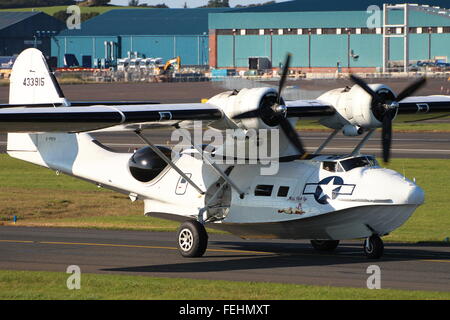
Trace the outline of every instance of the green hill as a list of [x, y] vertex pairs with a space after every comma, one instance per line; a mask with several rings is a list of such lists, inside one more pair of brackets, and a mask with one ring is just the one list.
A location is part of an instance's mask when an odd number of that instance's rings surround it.
[[[66, 10], [68, 6], [53, 6], [49, 7], [22, 8], [10, 9], [1, 9], [0, 11], [40, 11], [52, 16], [53, 16], [53, 14], [59, 11]], [[81, 10], [81, 13], [86, 13], [97, 12], [101, 14], [108, 11], [118, 9], [138, 9], [140, 8], [145, 9], [145, 7], [138, 7], [116, 6], [106, 6], [90, 7], [80, 6]]]

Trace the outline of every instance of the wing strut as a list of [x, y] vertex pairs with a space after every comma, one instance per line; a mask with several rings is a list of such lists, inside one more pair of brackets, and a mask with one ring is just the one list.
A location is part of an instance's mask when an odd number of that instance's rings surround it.
[[217, 174], [225, 180], [239, 195], [241, 199], [243, 199], [245, 194], [228, 176], [228, 175], [219, 168], [210, 158], [210, 157], [203, 152], [202, 148], [197, 145], [193, 144], [190, 135], [185, 132], [183, 131], [185, 130], [180, 130], [181, 133], [194, 148], [198, 151], [205, 163], [209, 164]]
[[142, 140], [149, 145], [150, 148], [164, 161], [178, 173], [192, 186], [201, 194], [203, 195], [206, 193], [196, 184], [181, 170], [161, 151], [152, 143], [146, 137], [142, 135], [141, 130], [135, 130], [136, 135]]
[[328, 137], [318, 148], [314, 153], [315, 154], [319, 154], [331, 141], [336, 135], [339, 131], [341, 129], [335, 129]]
[[355, 148], [355, 149], [352, 151], [351, 156], [355, 156], [359, 154], [361, 149], [370, 138], [372, 136], [376, 129], [370, 129], [368, 132]]

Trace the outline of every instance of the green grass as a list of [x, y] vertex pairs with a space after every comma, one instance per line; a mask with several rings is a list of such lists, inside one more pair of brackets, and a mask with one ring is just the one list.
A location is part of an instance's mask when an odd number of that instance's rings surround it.
[[[10, 224], [14, 215], [19, 217], [17, 225], [72, 227], [80, 227], [161, 231], [173, 231], [177, 229], [178, 223], [150, 217], [143, 217], [143, 205], [142, 201], [131, 203], [127, 196], [107, 190], [97, 188], [95, 185], [64, 175], [56, 175], [53, 171], [35, 166], [25, 162], [13, 159], [6, 155], [0, 155], [0, 223]], [[443, 241], [446, 237], [450, 237], [450, 212], [448, 190], [450, 178], [450, 161], [443, 159], [392, 159], [389, 167], [405, 175], [410, 179], [416, 178], [417, 183], [425, 190], [426, 198], [425, 202], [404, 225], [385, 238], [388, 241], [412, 242], [431, 241]]]
[[247, 300], [302, 300], [339, 299], [364, 300], [421, 299], [437, 299], [446, 300], [450, 299], [450, 292], [407, 291], [386, 289], [376, 290], [357, 288], [317, 286], [256, 282], [244, 282], [200, 280], [173, 278], [157, 278], [153, 277], [97, 274], [81, 274], [81, 290], [68, 290], [66, 284], [69, 274], [58, 272], [17, 271], [0, 271], [0, 299], [44, 299], [48, 300], [59, 299], [123, 299], [136, 300], [145, 299], [178, 300], [192, 299], [199, 300], [214, 299]]
[[389, 241], [406, 241], [410, 242], [429, 241], [443, 241], [446, 237], [450, 237], [450, 198], [448, 193], [450, 178], [450, 160], [442, 159], [392, 159], [391, 163], [388, 167], [404, 175], [410, 179], [416, 178], [416, 183], [424, 189], [425, 193], [425, 204], [418, 208], [411, 218], [401, 227], [393, 232], [390, 236], [383, 238]]
[[[397, 132], [450, 132], [450, 122], [435, 123], [423, 122], [415, 122], [393, 121], [393, 127], [394, 133]], [[327, 128], [322, 125], [315, 120], [307, 120], [303, 119], [298, 121], [296, 127], [297, 130], [307, 130], [328, 131], [332, 132], [332, 129]]]
[[[66, 10], [68, 6], [52, 6], [48, 7], [25, 8], [5, 9], [1, 9], [0, 11], [19, 11], [17, 12], [31, 11], [35, 10], [36, 11], [40, 11], [52, 16], [55, 13], [59, 11]], [[90, 7], [80, 6], [81, 10], [81, 13], [86, 13], [97, 12], [101, 14], [107, 12], [111, 10], [120, 9], [137, 9], [146, 8], [144, 7], [140, 7], [116, 6], [118, 7], [112, 6], [104, 6]]]

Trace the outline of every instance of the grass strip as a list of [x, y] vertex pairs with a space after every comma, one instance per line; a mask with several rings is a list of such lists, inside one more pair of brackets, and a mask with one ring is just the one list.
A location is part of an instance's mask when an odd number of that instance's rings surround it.
[[81, 288], [77, 290], [69, 290], [66, 285], [69, 274], [62, 272], [16, 271], [0, 270], [0, 299], [20, 299], [59, 300], [92, 299], [97, 300], [108, 299], [119, 300], [123, 299], [132, 300], [150, 299], [169, 300], [183, 300], [187, 299], [200, 300], [212, 299], [217, 300], [227, 299], [238, 300], [246, 299], [253, 300], [263, 299], [268, 300], [335, 300], [393, 300], [400, 299], [423, 300], [427, 299], [434, 300], [450, 300], [450, 292], [408, 291], [387, 289], [373, 290], [358, 288], [301, 285], [260, 282], [242, 282], [213, 280], [198, 280], [178, 278], [161, 278], [142, 276], [114, 275], [106, 274], [81, 274]]

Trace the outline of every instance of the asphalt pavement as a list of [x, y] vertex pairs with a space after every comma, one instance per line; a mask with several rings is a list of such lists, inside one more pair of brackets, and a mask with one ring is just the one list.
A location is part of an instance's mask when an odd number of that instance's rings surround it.
[[198, 258], [183, 258], [175, 247], [175, 233], [135, 231], [119, 231], [63, 228], [45, 228], [9, 226], [0, 228], [0, 269], [17, 270], [39, 270], [65, 272], [69, 265], [78, 265], [82, 273], [119, 274], [181, 278], [242, 281], [253, 281], [367, 288], [367, 280], [372, 273], [368, 273], [368, 266], [378, 265], [381, 272], [381, 287], [409, 290], [450, 291], [450, 246], [431, 244], [415, 244], [385, 243], [385, 256], [378, 260], [369, 260], [363, 254], [361, 241], [344, 241], [334, 253], [323, 254], [315, 252], [307, 241], [272, 240], [245, 240], [229, 235], [210, 234], [209, 246], [205, 256]]

